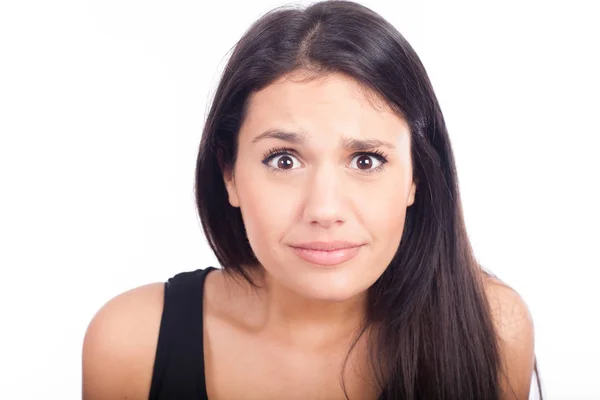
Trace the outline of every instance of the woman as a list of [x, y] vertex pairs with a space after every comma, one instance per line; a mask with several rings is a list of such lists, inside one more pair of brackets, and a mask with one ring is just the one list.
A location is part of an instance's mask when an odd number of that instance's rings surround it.
[[520, 295], [484, 271], [475, 260], [465, 229], [452, 150], [441, 111], [425, 69], [412, 48], [393, 26], [369, 9], [348, 1], [319, 2], [305, 9], [277, 9], [258, 20], [237, 44], [221, 79], [207, 119], [197, 161], [196, 182], [197, 205], [205, 233], [223, 269], [209, 267], [176, 275], [167, 282], [142, 286], [115, 297], [98, 312], [87, 329], [83, 352], [83, 391], [85, 400], [117, 399], [527, 399], [535, 366], [532, 319]]

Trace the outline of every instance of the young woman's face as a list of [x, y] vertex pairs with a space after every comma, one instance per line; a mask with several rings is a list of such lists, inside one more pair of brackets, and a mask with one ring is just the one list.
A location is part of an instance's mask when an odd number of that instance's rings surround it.
[[237, 160], [232, 171], [228, 170], [224, 175], [231, 205], [240, 208], [251, 247], [260, 263], [274, 280], [301, 295], [311, 299], [342, 301], [363, 292], [380, 277], [397, 251], [402, 235], [407, 207], [414, 202], [415, 186], [412, 177], [409, 127], [403, 119], [367, 97], [355, 81], [341, 74], [334, 74], [323, 78], [302, 82], [283, 78], [251, 96], [246, 118], [239, 132]]

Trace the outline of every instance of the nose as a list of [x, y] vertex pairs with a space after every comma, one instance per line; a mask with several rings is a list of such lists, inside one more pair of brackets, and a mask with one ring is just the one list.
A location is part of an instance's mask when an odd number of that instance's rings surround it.
[[303, 213], [303, 218], [312, 225], [324, 228], [328, 228], [345, 222], [345, 204], [347, 195], [345, 192], [340, 171], [336, 170], [335, 166], [328, 167], [324, 166], [313, 171], [311, 177], [307, 182], [305, 203]]

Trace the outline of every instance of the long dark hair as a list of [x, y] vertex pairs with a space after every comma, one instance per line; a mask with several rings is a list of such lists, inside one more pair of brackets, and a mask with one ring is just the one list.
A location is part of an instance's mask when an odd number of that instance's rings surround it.
[[370, 342], [370, 364], [382, 399], [499, 399], [502, 395], [500, 385], [502, 371], [499, 346], [483, 284], [484, 271], [475, 259], [465, 228], [453, 153], [443, 115], [425, 69], [412, 47], [392, 25], [370, 9], [353, 2], [336, 0], [316, 3], [307, 8], [283, 7], [267, 13], [252, 25], [236, 45], [222, 75], [206, 120], [197, 160], [195, 191], [199, 214], [206, 237], [224, 270], [241, 276], [254, 285], [244, 266], [258, 263], [247, 238], [240, 210], [230, 206], [223, 180], [223, 168], [235, 164], [238, 132], [246, 113], [249, 95], [263, 88], [281, 76], [301, 68], [314, 72], [316, 76], [336, 72], [348, 75], [379, 95], [409, 124], [412, 140], [411, 152], [417, 189], [414, 204], [407, 209], [404, 231], [397, 253], [383, 274], [369, 290], [367, 319], [360, 332], [375, 326]]

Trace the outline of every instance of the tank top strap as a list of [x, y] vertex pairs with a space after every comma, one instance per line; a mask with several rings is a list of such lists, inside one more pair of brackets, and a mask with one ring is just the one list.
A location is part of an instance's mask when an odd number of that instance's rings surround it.
[[182, 272], [172, 277], [165, 283], [164, 294], [164, 303], [160, 326], [149, 398], [150, 400], [191, 399], [207, 400], [204, 364], [203, 333], [203, 297], [205, 276], [215, 267], [209, 267], [188, 272]]

